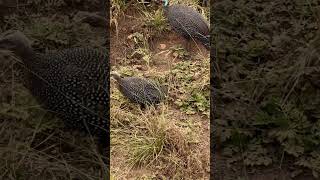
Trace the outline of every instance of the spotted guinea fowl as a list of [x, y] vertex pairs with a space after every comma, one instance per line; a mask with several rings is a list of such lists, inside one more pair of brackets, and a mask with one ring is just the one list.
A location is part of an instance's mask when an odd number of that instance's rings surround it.
[[54, 113], [63, 120], [67, 127], [80, 130], [99, 137], [99, 152], [108, 147], [109, 108], [108, 104], [109, 98], [109, 86], [108, 82], [109, 78], [108, 71], [108, 52], [88, 48], [72, 48], [54, 52], [43, 54], [35, 52], [32, 48], [29, 40], [24, 34], [19, 31], [9, 32], [0, 40], [0, 48], [10, 50], [21, 59], [23, 65], [27, 72], [26, 85], [32, 94], [45, 108]]
[[164, 86], [161, 86], [157, 83], [148, 79], [137, 77], [121, 77], [121, 75], [117, 72], [111, 72], [111, 77], [112, 77], [117, 81], [120, 92], [132, 102], [135, 103], [140, 104], [143, 109], [146, 106], [152, 105], [160, 103], [164, 99], [166, 95], [166, 91]]
[[169, 23], [173, 30], [183, 36], [187, 41], [187, 47], [189, 47], [190, 42], [188, 42], [192, 39], [197, 40], [203, 44], [206, 49], [210, 49], [210, 43], [209, 26], [205, 19], [203, 18], [201, 14], [192, 8], [185, 5], [179, 4], [169, 5], [169, 4], [168, 0], [160, 0], [160, 2], [163, 2], [164, 14], [168, 20]]

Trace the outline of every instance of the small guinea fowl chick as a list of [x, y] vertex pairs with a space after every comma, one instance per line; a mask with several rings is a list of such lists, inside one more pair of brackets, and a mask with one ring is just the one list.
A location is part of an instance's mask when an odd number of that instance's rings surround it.
[[188, 6], [180, 4], [169, 5], [169, 1], [167, 0], [157, 0], [157, 2], [163, 2], [164, 14], [168, 20], [170, 25], [173, 29], [174, 31], [178, 33], [182, 36], [187, 40], [187, 49], [189, 49], [190, 44], [190, 40], [195, 39], [193, 40], [197, 40], [202, 43], [207, 50], [211, 49], [210, 48], [210, 32], [208, 23], [206, 21], [202, 15], [194, 9]]
[[153, 81], [144, 78], [134, 77], [121, 77], [121, 75], [117, 72], [111, 72], [111, 77], [113, 77], [117, 82], [119, 91], [132, 102], [140, 104], [142, 108], [146, 108], [144, 107], [160, 103], [161, 101], [165, 99], [166, 93], [165, 87], [158, 84]]
[[109, 138], [108, 134], [109, 122], [109, 75], [108, 52], [87, 48], [72, 48], [44, 54], [36, 53], [33, 49], [29, 40], [24, 34], [19, 31], [14, 31], [9, 33], [5, 33], [3, 38], [0, 39], [0, 48], [10, 50], [21, 59], [27, 75], [26, 86], [41, 105], [55, 114], [64, 121], [67, 127], [77, 129], [91, 134], [99, 138], [99, 151], [104, 154], [105, 149], [109, 146], [108, 142]]

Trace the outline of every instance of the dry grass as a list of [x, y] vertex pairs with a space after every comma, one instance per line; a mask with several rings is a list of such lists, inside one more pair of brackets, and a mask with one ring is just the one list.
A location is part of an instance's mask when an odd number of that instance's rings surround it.
[[[134, 170], [141, 169], [152, 170], [154, 174], [149, 174], [149, 176], [159, 176], [175, 178], [185, 178], [188, 176], [205, 178], [208, 172], [208, 163], [209, 151], [208, 147], [200, 147], [203, 134], [200, 133], [202, 129], [202, 125], [194, 121], [197, 120], [203, 120], [189, 117], [166, 103], [161, 104], [156, 108], [152, 107], [142, 112], [138, 107], [130, 104], [113, 86], [111, 114], [111, 145], [112, 153], [111, 171], [118, 179], [127, 179]], [[179, 115], [184, 116], [186, 122], [181, 121]], [[122, 162], [118, 160], [118, 156], [122, 156]], [[115, 170], [121, 165], [122, 169]]]

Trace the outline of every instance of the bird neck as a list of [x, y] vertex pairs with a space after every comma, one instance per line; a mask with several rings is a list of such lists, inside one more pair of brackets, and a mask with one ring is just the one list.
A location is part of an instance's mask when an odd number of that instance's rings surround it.
[[18, 49], [16, 52], [17, 55], [24, 61], [26, 61], [33, 60], [36, 55], [36, 54], [33, 50], [32, 48], [24, 48], [22, 49]]
[[111, 74], [112, 77], [116, 79], [117, 82], [120, 82], [122, 79], [122, 77], [117, 74]]
[[165, 5], [163, 5], [163, 11], [165, 16], [167, 16], [168, 12], [169, 4]]

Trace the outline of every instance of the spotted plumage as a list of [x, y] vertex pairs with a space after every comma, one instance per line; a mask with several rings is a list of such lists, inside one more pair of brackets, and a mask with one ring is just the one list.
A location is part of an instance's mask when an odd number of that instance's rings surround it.
[[27, 86], [39, 102], [44, 107], [54, 113], [64, 121], [67, 126], [87, 132], [99, 137], [101, 146], [105, 147], [109, 138], [107, 132], [109, 125], [109, 108], [108, 104], [109, 98], [109, 77], [108, 52], [101, 50], [97, 50], [90, 48], [72, 48], [59, 51], [53, 51], [45, 54], [37, 53], [33, 50], [27, 37], [18, 31], [5, 35], [0, 41], [0, 48], [8, 49], [14, 52], [22, 60], [24, 68], [27, 72]]
[[194, 9], [185, 5], [179, 4], [169, 5], [169, 4], [168, 0], [160, 0], [164, 3], [163, 5], [164, 9], [164, 13], [170, 25], [173, 29], [174, 31], [178, 33], [182, 36], [188, 41], [192, 39], [197, 40], [203, 44], [207, 49], [210, 49], [210, 43], [209, 26], [205, 19], [203, 18], [201, 14]]
[[143, 78], [137, 77], [121, 77], [117, 72], [113, 72], [112, 71], [111, 76], [115, 78], [118, 84], [119, 89], [121, 93], [131, 101], [131, 102], [140, 104], [143, 107], [160, 103], [161, 101], [165, 99], [166, 94], [164, 86], [161, 86], [157, 83], [151, 80]]

